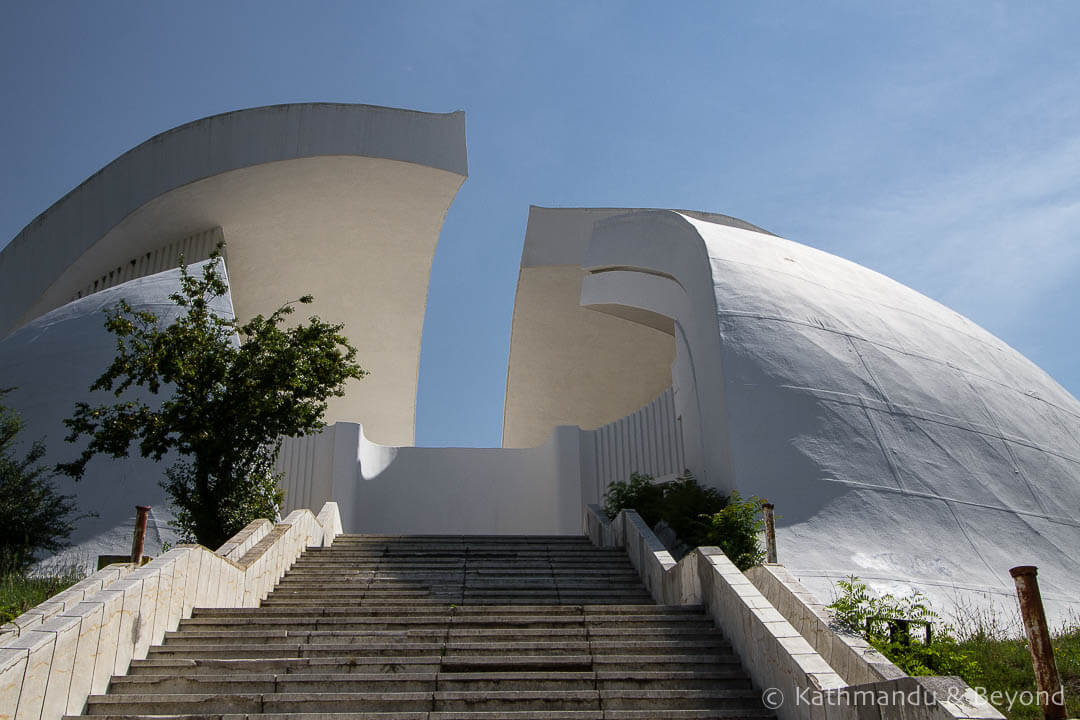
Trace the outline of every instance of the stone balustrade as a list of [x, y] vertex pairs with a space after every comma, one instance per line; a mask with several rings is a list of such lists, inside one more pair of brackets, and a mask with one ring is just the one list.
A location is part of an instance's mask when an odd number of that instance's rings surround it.
[[215, 552], [198, 545], [178, 546], [137, 570], [129, 565], [114, 565], [96, 573], [0, 629], [0, 719], [51, 720], [82, 712], [88, 694], [103, 693], [112, 676], [125, 674], [132, 659], [145, 657], [150, 646], [161, 642], [166, 631], [175, 630], [181, 618], [190, 617], [193, 607], [255, 607], [262, 601], [306, 547], [329, 546], [342, 529], [336, 503], [326, 503], [317, 516], [309, 510], [294, 510], [276, 526], [265, 519], [251, 523]]
[[677, 563], [637, 512], [628, 509], [609, 521], [601, 507], [589, 504], [585, 514], [586, 533], [595, 545], [623, 547], [656, 602], [668, 604], [702, 604], [730, 641], [766, 702], [782, 720], [1004, 720], [1002, 715], [958, 677], [910, 677], [856, 639], [841, 636], [829, 626], [824, 608], [780, 565], [770, 565], [743, 573], [717, 547], [699, 547]]
[[808, 590], [782, 564], [766, 564], [748, 569], [745, 574], [751, 582], [849, 684], [855, 685], [907, 677], [905, 673], [860, 637], [839, 631], [833, 625], [825, 605]]

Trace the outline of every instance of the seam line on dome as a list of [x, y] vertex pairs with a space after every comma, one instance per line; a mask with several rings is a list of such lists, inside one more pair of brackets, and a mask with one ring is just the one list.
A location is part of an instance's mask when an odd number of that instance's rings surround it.
[[725, 318], [740, 319], [744, 318], [766, 320], [797, 325], [817, 330], [858, 339], [880, 348], [884, 348], [911, 357], [917, 358], [952, 368], [968, 376], [975, 377], [1042, 403], [1080, 421], [1080, 415], [1047, 400], [1039, 395], [1035, 395], [968, 369], [964, 369], [949, 362], [907, 349], [895, 346], [844, 330], [826, 327], [806, 321], [781, 316], [730, 310], [717, 310], [717, 319]]
[[822, 477], [818, 480], [854, 487], [859, 489], [883, 492], [916, 497], [969, 506], [1041, 519], [1051, 522], [1080, 528], [1080, 522], [1061, 516], [1056, 516], [1014, 508], [994, 505], [944, 496], [924, 491], [898, 489], [883, 485], [875, 485], [858, 481], [831, 477]]

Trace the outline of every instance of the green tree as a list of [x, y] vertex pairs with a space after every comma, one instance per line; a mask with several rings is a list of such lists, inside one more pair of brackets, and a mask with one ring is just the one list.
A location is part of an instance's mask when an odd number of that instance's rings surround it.
[[[90, 389], [113, 392], [118, 401], [111, 405], [76, 404], [75, 414], [66, 421], [69, 443], [87, 435], [90, 442], [75, 461], [59, 465], [57, 469], [77, 479], [83, 476], [88, 460], [100, 453], [116, 458], [127, 456], [133, 442], [141, 455], [159, 461], [172, 450], [180, 456], [166, 471], [162, 484], [174, 506], [177, 527], [183, 539], [217, 547], [255, 518], [275, 518], [283, 496], [272, 468], [283, 437], [305, 435], [321, 429], [329, 396], [343, 396], [345, 382], [368, 374], [356, 362], [356, 350], [342, 333], [343, 326], [312, 317], [305, 323], [283, 327], [295, 304], [313, 302], [310, 294], [280, 307], [268, 317], [258, 315], [244, 323], [214, 312], [213, 302], [227, 293], [228, 287], [218, 271], [220, 245], [197, 278], [181, 263], [181, 289], [169, 297], [183, 312], [167, 326], [154, 313], [134, 311], [124, 300], [107, 314], [106, 328], [117, 337], [117, 357]], [[122, 399], [138, 386], [165, 398], [153, 405], [139, 399]]]
[[[33, 442], [24, 456], [17, 452], [17, 438], [25, 423], [18, 414], [0, 404], [0, 575], [25, 573], [38, 551], [55, 552], [66, 546], [72, 528], [70, 515], [75, 508], [72, 498], [58, 493], [53, 486], [51, 477], [39, 462], [46, 452], [42, 441]], [[0, 397], [7, 394], [10, 390], [0, 390]]]

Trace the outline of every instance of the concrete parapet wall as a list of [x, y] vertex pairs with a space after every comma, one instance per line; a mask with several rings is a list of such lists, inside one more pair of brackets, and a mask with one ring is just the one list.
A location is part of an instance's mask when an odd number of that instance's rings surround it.
[[336, 504], [327, 502], [317, 516], [309, 510], [295, 510], [276, 526], [264, 520], [253, 522], [215, 552], [197, 544], [177, 547], [139, 569], [121, 565], [104, 569], [4, 626], [0, 641], [0, 718], [48, 720], [82, 712], [88, 695], [105, 691], [111, 676], [125, 673], [132, 659], [145, 658], [150, 645], [162, 642], [165, 632], [176, 629], [181, 618], [189, 617], [194, 607], [254, 607], [260, 603], [306, 547], [329, 545], [341, 529]]
[[337, 504], [333, 502], [329, 502], [324, 505], [322, 509], [315, 518], [323, 529], [323, 547], [328, 547], [332, 545], [334, 539], [339, 535], [343, 533], [342, 523]]
[[750, 568], [744, 574], [753, 584], [850, 685], [869, 683], [906, 677], [905, 673], [860, 637], [837, 631], [831, 625], [831, 619], [823, 603], [801, 584], [783, 565], [769, 564]]
[[260, 518], [250, 523], [217, 550], [215, 553], [231, 560], [238, 560], [254, 546], [259, 542], [274, 528], [274, 524], [265, 518]]
[[[586, 533], [596, 546], [623, 546], [655, 601], [667, 604], [702, 604], [729, 640], [758, 689], [763, 690], [763, 701], [775, 710], [781, 720], [947, 720], [972, 719], [1001, 720], [1003, 716], [957, 677], [908, 677], [882, 657], [885, 665], [875, 662], [874, 655], [858, 654], [858, 643], [850, 643], [818, 619], [817, 601], [780, 567], [775, 565], [743, 573], [717, 547], [699, 547], [677, 563], [636, 511], [625, 510], [609, 522], [600, 506], [590, 505], [585, 508]], [[849, 674], [843, 677], [826, 654]], [[776, 600], [771, 602], [759, 584]], [[786, 614], [777, 609], [777, 602], [787, 610]]]
[[282, 476], [286, 508], [315, 507], [332, 498], [340, 505], [344, 531], [383, 534], [582, 534], [581, 505], [601, 500], [612, 482], [635, 471], [671, 476], [681, 471], [683, 456], [680, 431], [674, 417], [674, 392], [669, 388], [638, 412], [618, 422], [592, 431], [568, 426], [557, 427], [543, 445], [530, 448], [431, 448], [381, 445], [370, 440], [359, 423], [338, 422], [313, 435], [285, 439], [274, 467]]
[[24, 632], [48, 620], [69, 610], [86, 598], [108, 587], [134, 569], [131, 564], [114, 564], [101, 569], [70, 587], [0, 627], [0, 647], [4, 647]]
[[995, 709], [981, 696], [958, 677], [941, 677], [933, 676], [913, 677], [905, 676], [898, 678], [828, 690], [811, 699], [815, 716], [834, 720], [1003, 720], [1004, 716]]
[[[816, 691], [845, 687], [844, 681], [780, 614], [718, 548], [697, 548], [677, 563], [635, 510], [623, 511], [610, 524], [599, 507], [594, 505], [587, 509], [586, 522], [590, 539], [612, 539], [621, 537], [629, 557], [657, 602], [668, 604], [702, 604], [730, 642], [758, 689], [779, 689], [785, 698], [794, 698], [803, 687]], [[776, 710], [782, 720], [810, 720], [811, 707], [794, 703], [782, 703]]]
[[318, 435], [286, 439], [275, 469], [284, 472], [285, 508], [291, 508], [308, 501], [314, 507], [331, 498], [339, 504], [344, 531], [380, 534], [582, 534], [582, 430], [570, 427], [558, 427], [548, 442], [538, 448], [431, 448], [381, 445], [370, 440], [359, 423], [338, 422]]

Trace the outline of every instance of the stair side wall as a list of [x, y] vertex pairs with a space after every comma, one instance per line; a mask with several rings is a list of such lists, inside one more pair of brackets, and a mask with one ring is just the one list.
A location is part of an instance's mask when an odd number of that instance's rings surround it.
[[[0, 644], [0, 720], [14, 717], [53, 720], [82, 712], [88, 695], [104, 692], [112, 675], [125, 674], [132, 659], [144, 659], [150, 646], [161, 642], [166, 631], [175, 630], [181, 618], [190, 617], [193, 607], [250, 607], [258, 605], [306, 547], [329, 545], [341, 527], [336, 505], [328, 502], [317, 516], [309, 510], [296, 510], [267, 532], [261, 523], [252, 523], [221, 548], [231, 554], [247, 545], [237, 560], [195, 544], [176, 547], [141, 568], [123, 572], [115, 568], [98, 578], [96, 573], [89, 586], [115, 574], [117, 578], [90, 595], [83, 586], [79, 601], [40, 623], [29, 625], [16, 637], [7, 636]], [[40, 606], [30, 613], [44, 618], [53, 608]], [[56, 599], [42, 605], [56, 606]]]
[[[896, 677], [875, 682], [848, 683], [795, 626], [769, 600], [717, 547], [699, 547], [677, 563], [636, 512], [628, 509], [609, 521], [599, 506], [591, 505], [586, 510], [586, 533], [595, 545], [624, 547], [646, 586], [659, 604], [703, 604], [717, 626], [725, 633], [766, 703], [783, 720], [851, 720], [873, 718], [884, 720], [950, 720], [969, 719], [1002, 720], [1003, 716], [959, 678], [929, 677]], [[830, 640], [843, 642], [834, 632]]]

